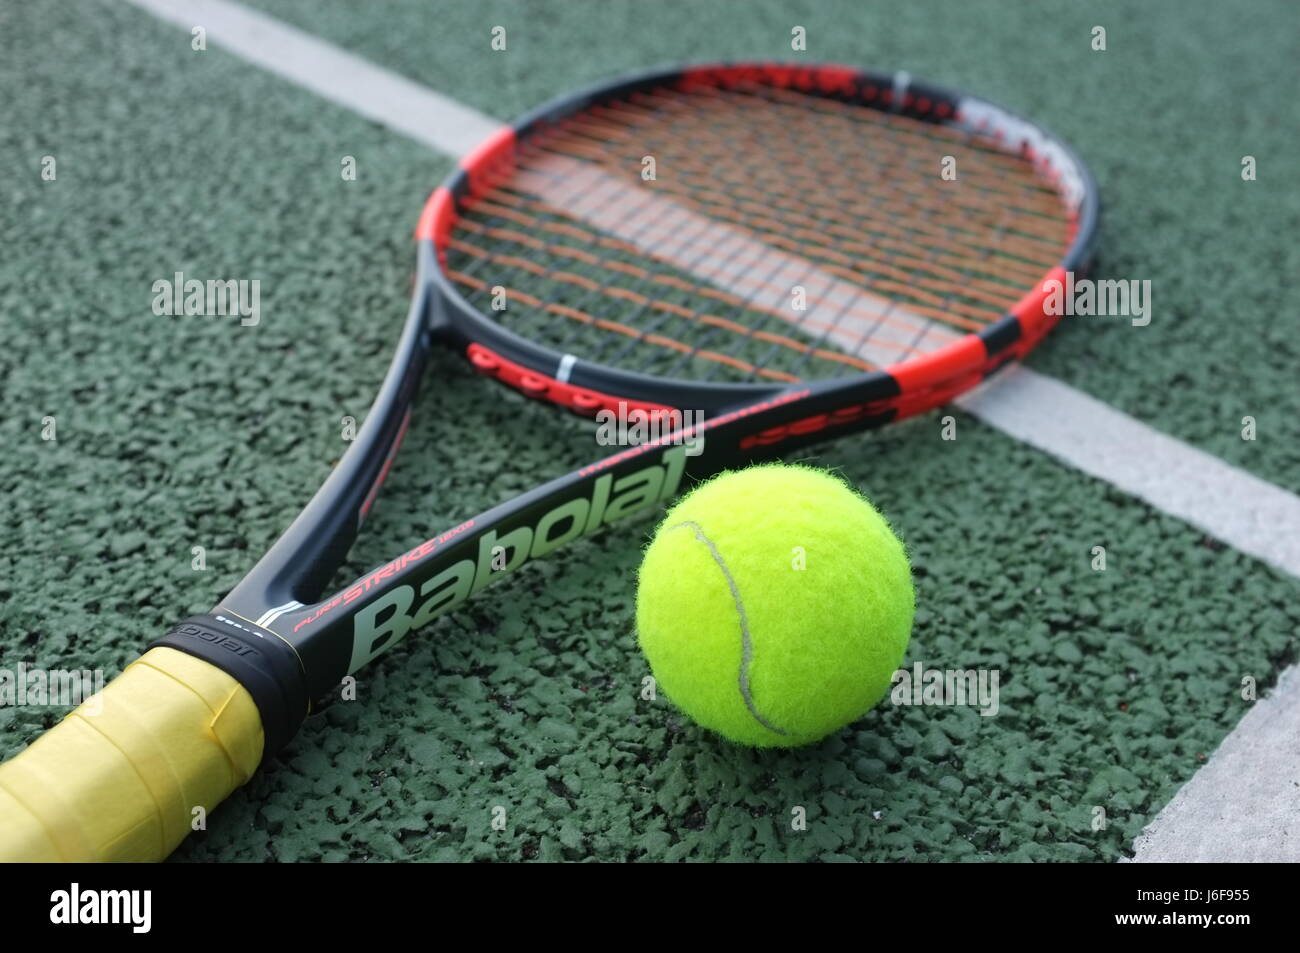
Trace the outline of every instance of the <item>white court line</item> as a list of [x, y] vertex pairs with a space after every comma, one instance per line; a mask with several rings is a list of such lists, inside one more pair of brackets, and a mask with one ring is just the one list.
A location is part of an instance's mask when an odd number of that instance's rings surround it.
[[1300, 702], [1300, 670], [1293, 666], [1284, 673], [1274, 691], [1251, 709], [1205, 764], [1136, 839], [1134, 862], [1300, 862]]
[[493, 119], [274, 18], [225, 0], [126, 0], [187, 32], [203, 26], [208, 39], [243, 59], [444, 154], [458, 156], [467, 153], [503, 124]]
[[[958, 402], [961, 407], [998, 429], [1191, 524], [1239, 550], [1293, 576], [1300, 577], [1300, 498], [1162, 433], [1058, 381], [1023, 368], [1011, 368]], [[358, 113], [448, 155], [463, 155], [501, 123], [278, 21], [224, 0], [127, 0], [188, 32], [195, 24], [207, 27], [209, 39], [239, 56]], [[1232, 840], [1235, 829], [1248, 850], [1270, 860], [1296, 856], [1293, 794], [1297, 770], [1297, 676], [1293, 669], [1273, 697], [1246, 716], [1203, 769], [1166, 808], [1138, 842], [1138, 860], [1198, 859], [1188, 844]], [[1249, 762], [1260, 768], [1248, 776], [1243, 765]]]
[[1300, 497], [1161, 432], [1060, 381], [1021, 366], [1011, 366], [974, 391], [955, 400], [959, 406], [998, 429], [1120, 489], [1287, 574], [1300, 578]]

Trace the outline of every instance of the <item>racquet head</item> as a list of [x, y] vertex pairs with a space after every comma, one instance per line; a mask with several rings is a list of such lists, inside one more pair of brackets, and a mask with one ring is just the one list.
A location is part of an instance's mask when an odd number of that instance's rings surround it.
[[1095, 232], [1098, 199], [1090, 176], [1069, 149], [1045, 131], [991, 104], [914, 81], [905, 74], [875, 74], [843, 67], [738, 64], [658, 71], [591, 89], [540, 108], [476, 149], [428, 203], [418, 231], [431, 253], [422, 263], [438, 304], [436, 318], [480, 370], [524, 392], [588, 414], [618, 407], [698, 409], [709, 416], [804, 384], [855, 379], [861, 416], [877, 424], [941, 404], [1038, 342], [1055, 320], [1043, 309], [1044, 282], [1085, 266]]

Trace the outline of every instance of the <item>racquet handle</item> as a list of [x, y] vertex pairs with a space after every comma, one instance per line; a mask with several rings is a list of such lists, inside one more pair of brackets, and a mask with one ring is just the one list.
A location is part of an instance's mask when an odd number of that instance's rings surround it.
[[0, 767], [0, 861], [161, 861], [191, 832], [198, 807], [206, 814], [251, 776], [262, 758], [264, 738], [259, 712], [247, 690], [228, 673], [205, 661], [172, 648], [151, 648], [108, 685], [17, 756]]

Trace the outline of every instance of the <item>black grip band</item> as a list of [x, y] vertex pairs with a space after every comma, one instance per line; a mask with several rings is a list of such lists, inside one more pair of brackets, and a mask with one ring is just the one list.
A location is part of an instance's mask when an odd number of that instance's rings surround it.
[[207, 661], [231, 675], [248, 691], [259, 710], [264, 736], [263, 762], [286, 745], [304, 721], [310, 704], [305, 677], [297, 656], [287, 644], [277, 639], [263, 636], [247, 623], [215, 613], [190, 618], [178, 623], [164, 636], [151, 643], [151, 647], [170, 647]]

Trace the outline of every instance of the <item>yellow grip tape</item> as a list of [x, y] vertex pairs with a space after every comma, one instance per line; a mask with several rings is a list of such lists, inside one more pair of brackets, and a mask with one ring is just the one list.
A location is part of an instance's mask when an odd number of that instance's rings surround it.
[[147, 652], [107, 686], [0, 769], [0, 861], [160, 861], [191, 831], [196, 807], [203, 807], [203, 816], [249, 778], [260, 762], [264, 741], [259, 714], [250, 695], [234, 678], [207, 662], [171, 648], [159, 647]]

